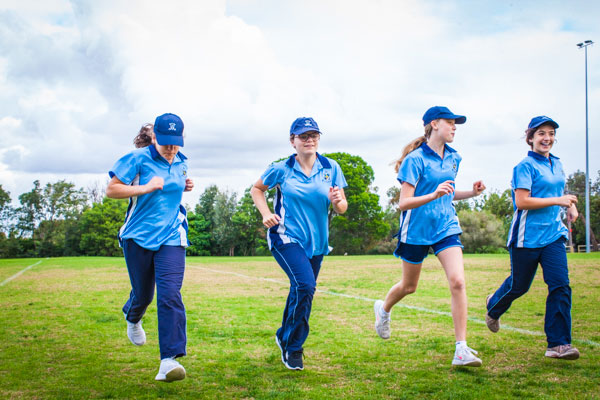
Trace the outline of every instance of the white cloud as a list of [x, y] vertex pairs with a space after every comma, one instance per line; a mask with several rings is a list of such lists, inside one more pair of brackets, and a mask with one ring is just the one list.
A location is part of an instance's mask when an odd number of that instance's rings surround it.
[[[430, 105], [445, 105], [468, 116], [467, 124], [459, 127], [455, 145], [463, 157], [458, 185], [464, 188], [482, 177], [491, 188], [507, 189], [513, 165], [528, 152], [521, 135], [532, 115], [548, 114], [560, 123], [556, 153], [562, 158], [568, 173], [583, 168], [583, 57], [574, 44], [599, 32], [590, 12], [582, 15], [557, 2], [546, 3], [544, 18], [537, 18], [534, 5], [488, 5], [457, 2], [390, 1], [320, 1], [290, 2], [247, 0], [198, 2], [179, 0], [168, 5], [158, 1], [48, 2], [9, 2], [0, 13], [0, 140], [2, 144], [0, 177], [14, 195], [28, 191], [34, 179], [104, 180], [106, 172], [117, 158], [132, 148], [131, 142], [141, 124], [166, 111], [180, 114], [186, 125], [186, 145], [183, 151], [189, 158], [197, 190], [186, 198], [192, 204], [205, 186], [214, 183], [240, 192], [257, 179], [269, 162], [293, 152], [286, 139], [290, 123], [299, 115], [312, 115], [324, 131], [321, 152], [343, 151], [362, 156], [374, 169], [381, 195], [397, 182], [389, 163], [399, 155], [404, 145], [422, 132], [421, 115]], [[590, 105], [600, 102], [599, 74], [591, 69]], [[600, 121], [592, 106], [590, 128], [600, 126]], [[600, 159], [597, 146], [592, 146], [592, 160]], [[591, 171], [600, 170], [600, 163], [593, 161]]]

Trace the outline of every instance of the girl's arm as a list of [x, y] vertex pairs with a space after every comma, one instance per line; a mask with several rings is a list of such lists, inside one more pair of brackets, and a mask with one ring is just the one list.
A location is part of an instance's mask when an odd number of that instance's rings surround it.
[[569, 194], [558, 197], [541, 198], [535, 197], [530, 197], [530, 191], [526, 189], [515, 189], [515, 202], [518, 209], [523, 210], [533, 210], [556, 205], [569, 208], [569, 209], [577, 203], [577, 197]]
[[119, 199], [134, 197], [149, 193], [154, 191], [163, 189], [164, 182], [163, 178], [154, 176], [146, 185], [128, 185], [124, 183], [115, 176], [113, 176], [106, 189], [106, 196], [110, 198]]
[[486, 187], [482, 181], [477, 181], [473, 183], [473, 189], [470, 191], [456, 191], [454, 196], [454, 200], [462, 200], [477, 196], [481, 194], [486, 188]]
[[268, 186], [264, 185], [262, 179], [259, 179], [253, 186], [250, 191], [251, 196], [255, 205], [261, 214], [263, 218], [263, 225], [268, 228], [278, 225], [281, 218], [277, 215], [272, 213], [268, 206], [265, 196], [265, 191], [268, 190]]
[[422, 196], [414, 197], [415, 187], [409, 183], [405, 182], [402, 183], [399, 204], [399, 209], [402, 211], [416, 208], [436, 199], [445, 195], [453, 193], [454, 189], [453, 185], [454, 181], [449, 180], [439, 184], [434, 192]]

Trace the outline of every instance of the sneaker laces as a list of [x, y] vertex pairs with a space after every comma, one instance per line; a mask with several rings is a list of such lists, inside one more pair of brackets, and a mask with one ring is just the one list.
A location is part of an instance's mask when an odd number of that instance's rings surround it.
[[479, 353], [477, 351], [465, 345], [463, 346], [459, 346], [459, 348], [457, 348], [457, 352], [462, 351], [469, 352], [476, 355]]

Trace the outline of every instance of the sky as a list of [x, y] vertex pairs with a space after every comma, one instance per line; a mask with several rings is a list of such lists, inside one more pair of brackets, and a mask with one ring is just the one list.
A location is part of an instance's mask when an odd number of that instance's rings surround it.
[[[184, 195], [184, 203], [194, 206], [203, 190], [211, 184], [239, 194], [256, 181], [271, 162], [294, 153], [289, 141], [289, 126], [297, 116], [313, 116], [323, 132], [318, 152], [345, 152], [362, 157], [375, 170], [375, 185], [384, 205], [388, 188], [398, 185], [391, 163], [400, 155], [404, 146], [423, 132], [422, 115], [431, 106], [442, 105], [468, 118], [465, 125], [459, 125], [453, 146], [463, 157], [456, 183], [458, 190], [470, 190], [474, 181], [482, 179], [490, 190], [509, 189], [512, 169], [528, 152], [523, 133], [532, 116], [548, 115], [560, 124], [552, 153], [561, 158], [567, 175], [585, 168], [585, 52], [575, 45], [587, 39], [600, 43], [600, 1], [568, 1], [302, 0], [230, 0], [121, 1], [1, 0], [0, 5], [0, 183], [16, 204], [20, 194], [31, 190], [36, 179], [43, 184], [64, 179], [85, 189], [106, 184], [113, 162], [133, 149], [132, 141], [141, 126], [167, 111], [179, 115], [185, 123], [185, 146], [181, 151], [187, 156], [195, 190]], [[600, 50], [596, 44], [588, 48], [588, 75], [590, 174], [595, 179], [600, 169]]]

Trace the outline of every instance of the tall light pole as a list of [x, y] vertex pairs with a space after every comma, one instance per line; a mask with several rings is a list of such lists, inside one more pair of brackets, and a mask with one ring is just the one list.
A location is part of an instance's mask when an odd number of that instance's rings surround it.
[[589, 182], [589, 151], [588, 128], [588, 88], [587, 75], [588, 77], [587, 68], [587, 47], [593, 44], [594, 42], [590, 40], [585, 41], [577, 44], [578, 48], [583, 48], [585, 51], [585, 98], [586, 120], [585, 142], [586, 144], [586, 161], [585, 184], [585, 215], [586, 245], [586, 252], [590, 253], [590, 214], [589, 197], [590, 193]]

